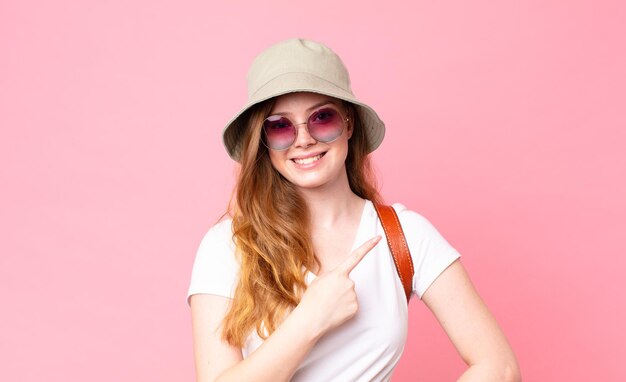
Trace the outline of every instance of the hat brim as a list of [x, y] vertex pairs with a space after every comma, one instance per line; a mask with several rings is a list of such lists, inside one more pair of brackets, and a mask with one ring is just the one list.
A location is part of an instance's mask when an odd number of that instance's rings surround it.
[[274, 78], [266, 83], [250, 96], [247, 103], [226, 125], [222, 133], [223, 142], [230, 157], [236, 161], [240, 161], [242, 138], [248, 121], [243, 116], [250, 108], [259, 103], [277, 96], [297, 92], [311, 92], [325, 95], [346, 101], [355, 105], [364, 129], [368, 137], [368, 152], [374, 151], [382, 142], [385, 132], [385, 125], [374, 110], [354, 97], [350, 90], [346, 90], [310, 73], [293, 72], [283, 74]]

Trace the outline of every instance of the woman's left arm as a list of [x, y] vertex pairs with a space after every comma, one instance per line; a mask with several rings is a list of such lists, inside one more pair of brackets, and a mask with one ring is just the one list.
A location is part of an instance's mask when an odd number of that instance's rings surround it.
[[434, 314], [463, 359], [470, 367], [465, 371], [458, 381], [513, 381], [517, 382], [521, 380], [520, 370], [514, 354], [503, 332], [472, 284], [470, 279], [460, 260], [456, 260], [442, 273], [437, 278], [423, 294], [422, 299], [427, 306]]

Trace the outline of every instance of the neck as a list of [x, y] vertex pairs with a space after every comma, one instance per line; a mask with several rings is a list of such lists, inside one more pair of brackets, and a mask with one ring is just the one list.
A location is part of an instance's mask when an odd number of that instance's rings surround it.
[[313, 228], [317, 227], [324, 228], [331, 228], [339, 221], [351, 218], [356, 214], [360, 214], [365, 201], [351, 191], [347, 178], [345, 174], [330, 185], [324, 187], [313, 189], [301, 189], [300, 193], [305, 200], [309, 209], [310, 217], [310, 226]]

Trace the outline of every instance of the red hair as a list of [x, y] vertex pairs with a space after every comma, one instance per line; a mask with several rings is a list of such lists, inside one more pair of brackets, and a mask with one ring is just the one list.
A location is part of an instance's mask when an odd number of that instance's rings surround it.
[[[240, 277], [231, 306], [223, 322], [223, 339], [230, 344], [241, 348], [252, 330], [256, 330], [261, 338], [266, 338], [273, 333], [287, 313], [297, 305], [306, 289], [305, 270], [319, 266], [309, 233], [309, 211], [305, 201], [299, 194], [295, 186], [278, 173], [271, 164], [267, 149], [261, 142], [262, 124], [276, 102], [272, 99], [255, 106], [246, 113], [248, 123], [243, 135], [239, 175], [236, 183], [232, 213], [233, 217], [232, 230], [238, 259], [240, 263]], [[350, 188], [359, 197], [379, 202], [381, 197], [375, 187], [375, 182], [368, 155], [368, 141], [355, 108], [352, 104], [344, 102], [344, 107], [354, 131], [349, 141], [349, 149], [345, 164]]]

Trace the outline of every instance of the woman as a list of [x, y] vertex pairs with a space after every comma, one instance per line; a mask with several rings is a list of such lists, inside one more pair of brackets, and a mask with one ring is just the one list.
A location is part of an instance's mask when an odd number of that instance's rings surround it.
[[[384, 125], [372, 109], [353, 97], [348, 74], [339, 57], [322, 44], [294, 38], [269, 48], [256, 58], [248, 74], [249, 102], [224, 129], [223, 138], [228, 154], [241, 164], [231, 218], [221, 221], [206, 234], [196, 256], [188, 298], [192, 313], [197, 380], [203, 381], [389, 381], [402, 352], [407, 332], [407, 302], [374, 205], [382, 200], [373, 186], [367, 154], [376, 149], [384, 137]], [[412, 289], [434, 314], [469, 367], [460, 380], [473, 381], [514, 381], [520, 379], [516, 359], [501, 330], [473, 287], [458, 258], [460, 256], [424, 217], [395, 203], [415, 268]]]

